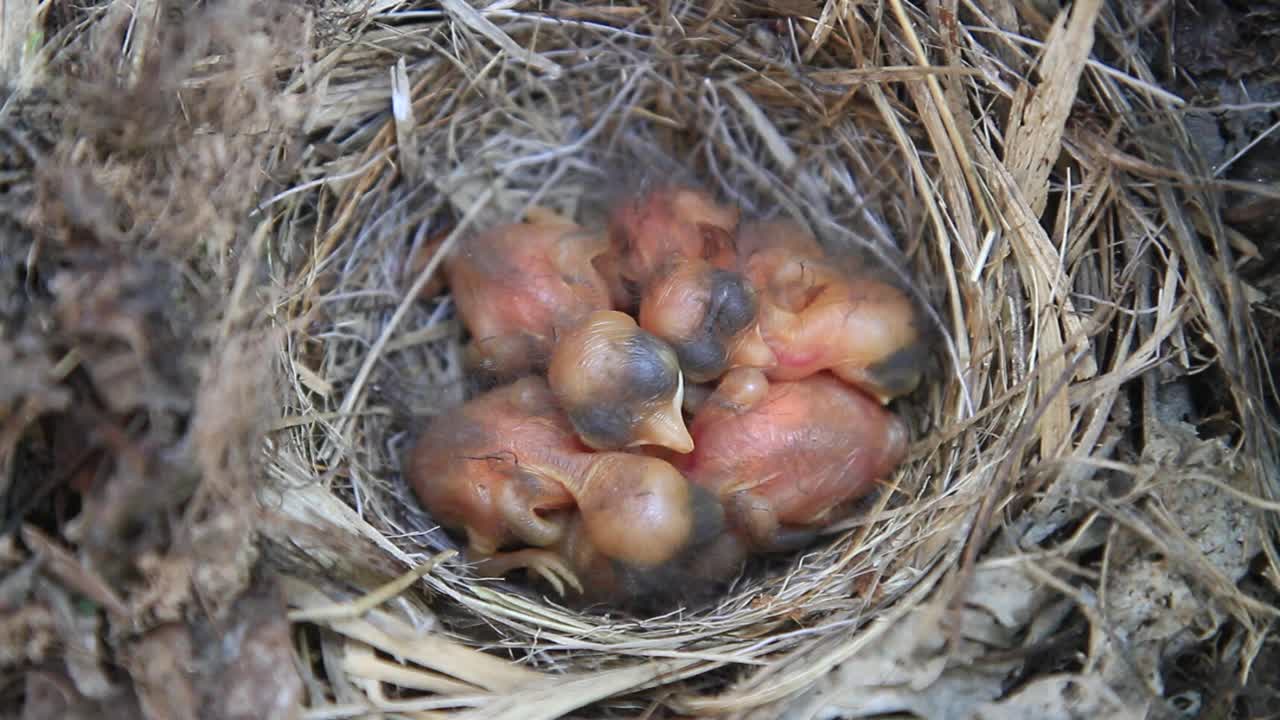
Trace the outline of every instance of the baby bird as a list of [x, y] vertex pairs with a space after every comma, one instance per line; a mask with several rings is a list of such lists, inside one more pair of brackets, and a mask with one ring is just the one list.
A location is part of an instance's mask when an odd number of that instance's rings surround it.
[[909, 434], [903, 422], [869, 397], [826, 373], [812, 375], [801, 381], [770, 382], [759, 369], [741, 369], [730, 372], [690, 423], [696, 449], [677, 463], [688, 479], [714, 492], [724, 503], [729, 524], [753, 552], [789, 551], [810, 542], [820, 529], [839, 519], [838, 512], [869, 492], [905, 458]]
[[670, 464], [654, 457], [618, 452], [596, 454], [592, 468], [580, 476], [580, 515], [570, 524], [556, 547], [560, 554], [583, 581], [582, 600], [629, 604], [682, 595], [686, 584], [674, 588], [671, 582], [697, 568], [705, 549], [724, 533], [725, 525], [724, 510], [714, 495], [689, 481]]
[[740, 258], [745, 259], [765, 250], [782, 250], [792, 257], [798, 259], [821, 260], [826, 258], [826, 252], [814, 236], [796, 222], [785, 219], [775, 219], [742, 224], [735, 237], [734, 246]]
[[[725, 579], [742, 559], [721, 551], [710, 566], [703, 548], [715, 548], [725, 529], [724, 510], [716, 498], [705, 489], [690, 483], [668, 463], [655, 458], [618, 452], [584, 455], [581, 472], [566, 474], [567, 487], [579, 499], [579, 512], [569, 514], [561, 537], [551, 548], [510, 551], [482, 568], [485, 573], [495, 576], [526, 565], [528, 559], [554, 553], [556, 559], [571, 571], [576, 595], [571, 598], [580, 603], [608, 602], [615, 605], [644, 606], [656, 601], [688, 597], [689, 582]], [[560, 585], [545, 576], [559, 592]], [[707, 572], [719, 572], [713, 579]]]
[[458, 312], [473, 338], [468, 354], [469, 365], [499, 379], [512, 378], [528, 370], [545, 368], [555, 329], [565, 327], [592, 311], [612, 308], [610, 290], [593, 261], [607, 250], [607, 238], [587, 232], [584, 228], [551, 213], [532, 214], [529, 222], [507, 224], [464, 240], [443, 264]]
[[566, 458], [582, 451], [543, 379], [531, 376], [479, 396], [442, 417], [435, 418], [417, 440], [406, 459], [404, 476], [426, 509], [441, 526], [466, 533], [466, 556], [481, 563], [481, 571], [498, 576], [514, 568], [527, 568], [538, 573], [559, 589], [566, 582], [577, 587], [576, 576], [553, 551], [527, 549], [499, 552], [517, 546], [544, 548], [560, 540], [576, 499], [558, 476]]
[[405, 475], [427, 510], [444, 526], [465, 531], [467, 555], [484, 575], [499, 576], [521, 567], [539, 573], [562, 595], [566, 584], [582, 592], [583, 585], [559, 548], [570, 522], [578, 522], [594, 548], [614, 562], [630, 568], [654, 568], [671, 561], [692, 544], [721, 532], [724, 514], [714, 496], [690, 484], [672, 465], [656, 458], [617, 452], [595, 453], [582, 446], [543, 378], [531, 376], [481, 395], [430, 425], [411, 451]]
[[638, 320], [640, 326], [671, 345], [675, 351], [685, 377], [692, 382], [699, 383], [718, 378], [726, 371], [738, 367], [771, 367], [776, 364], [776, 358], [761, 336], [757, 320], [759, 304], [755, 292], [742, 274], [718, 268], [703, 259], [679, 259], [656, 273], [642, 296]]
[[698, 258], [730, 263], [734, 255], [732, 238], [739, 221], [739, 211], [734, 207], [721, 204], [706, 192], [676, 185], [664, 185], [626, 201], [614, 208], [609, 220], [609, 233], [612, 250], [616, 254], [619, 274], [623, 279], [644, 286], [652, 275], [675, 257]]
[[553, 350], [548, 370], [548, 382], [582, 441], [589, 447], [600, 450], [613, 450], [644, 445], [664, 446], [683, 454], [693, 447], [682, 417], [683, 379], [676, 353], [660, 339], [638, 327], [630, 316], [616, 311], [598, 311], [588, 315], [559, 338]]
[[[582, 581], [583, 590], [578, 597], [582, 604], [603, 603], [636, 609], [668, 610], [672, 602], [697, 600], [738, 571], [747, 557], [745, 546], [732, 534], [725, 533], [724, 511], [717, 499], [704, 488], [689, 483], [693, 524], [686, 535], [677, 535], [678, 542], [666, 541], [655, 542], [636, 532], [618, 534], [618, 528], [592, 528], [581, 515], [571, 519], [555, 549]], [[624, 537], [640, 545], [655, 545], [648, 558], [638, 558], [620, 542]]]
[[738, 237], [745, 273], [762, 297], [758, 323], [763, 338], [777, 360], [767, 371], [770, 380], [799, 380], [826, 369], [885, 403], [913, 391], [920, 383], [928, 357], [921, 320], [913, 300], [899, 288], [860, 272], [839, 267], [804, 229], [788, 221], [746, 225]]

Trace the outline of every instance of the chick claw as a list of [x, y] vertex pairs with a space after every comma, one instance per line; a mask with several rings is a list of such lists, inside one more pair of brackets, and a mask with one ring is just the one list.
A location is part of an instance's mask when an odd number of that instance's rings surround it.
[[485, 575], [491, 577], [499, 577], [514, 569], [526, 569], [536, 573], [548, 582], [562, 598], [565, 594], [565, 583], [581, 594], [584, 588], [575, 572], [567, 565], [563, 559], [550, 550], [532, 548], [526, 549], [500, 553], [484, 559], [479, 566], [479, 570]]
[[561, 558], [547, 553], [530, 562], [527, 567], [538, 574], [550, 584], [561, 597], [565, 595], [563, 583], [569, 584], [578, 594], [582, 594], [584, 589], [576, 574]]

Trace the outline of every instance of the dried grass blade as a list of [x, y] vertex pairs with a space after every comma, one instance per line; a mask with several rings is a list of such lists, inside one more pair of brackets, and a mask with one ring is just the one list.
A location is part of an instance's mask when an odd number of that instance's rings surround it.
[[1080, 78], [1093, 47], [1095, 22], [1101, 7], [1101, 0], [1081, 0], [1073, 4], [1068, 21], [1066, 11], [1060, 14], [1049, 34], [1039, 72], [1044, 81], [1034, 90], [1025, 82], [1018, 87], [1010, 113], [1005, 163], [1034, 214], [1042, 213], [1047, 202], [1049, 173], [1061, 152], [1061, 141], [1067, 118], [1076, 99]]
[[537, 681], [543, 675], [504, 660], [455, 643], [440, 637], [418, 632], [408, 625], [384, 617], [380, 624], [399, 630], [395, 635], [367, 621], [358, 619], [331, 621], [324, 624], [336, 632], [374, 647], [391, 655], [409, 660], [417, 664], [493, 692], [509, 692]]
[[421, 157], [414, 133], [416, 129], [416, 119], [414, 114], [410, 87], [405, 61], [402, 56], [391, 70], [391, 95], [393, 115], [402, 175], [411, 184], [419, 182], [422, 178]]
[[44, 564], [48, 572], [69, 587], [81, 593], [119, 617], [125, 618], [130, 615], [128, 608], [113, 589], [95, 572], [87, 568], [70, 552], [60, 546], [51, 538], [33, 526], [24, 524], [21, 531], [22, 540]]
[[918, 152], [882, 89], [874, 84], [867, 88], [873, 102], [888, 126], [921, 190], [921, 198], [933, 228], [947, 284], [948, 305], [951, 311], [951, 325], [946, 336], [954, 339], [954, 345], [948, 342], [948, 349], [952, 351], [953, 368], [962, 385], [965, 402], [961, 414], [968, 415], [974, 412], [969, 391], [970, 376], [969, 372], [971, 353], [967, 323], [964, 313], [965, 304], [962, 300], [952, 253], [951, 233], [943, 215], [941, 205], [933, 193], [929, 175]]
[[816, 82], [831, 85], [853, 85], [869, 83], [879, 83], [893, 81], [917, 81], [931, 75], [961, 76], [965, 77], [982, 75], [981, 71], [971, 68], [939, 66], [887, 66], [815, 71], [807, 74], [808, 78]]
[[449, 550], [434, 556], [424, 563], [392, 581], [351, 602], [312, 607], [290, 612], [288, 616], [292, 622], [315, 622], [353, 617], [357, 617], [398, 595], [427, 574], [441, 563], [457, 555], [457, 551]]
[[681, 698], [678, 709], [688, 712], [707, 714], [733, 713], [777, 702], [804, 690], [841, 663], [853, 657], [897, 627], [908, 616], [917, 611], [950, 567], [939, 564], [930, 569], [905, 598], [875, 620], [864, 630], [842, 637], [817, 638], [811, 644], [814, 653], [796, 652], [785, 671], [777, 665], [764, 669], [743, 687], [718, 696]]
[[[468, 209], [427, 265], [415, 280], [368, 352], [340, 407], [340, 413], [349, 417], [363, 393], [370, 374], [380, 358], [385, 347], [412, 305], [462, 234], [468, 231], [481, 209], [489, 203], [495, 191], [492, 186], [481, 193], [480, 197]], [[351, 427], [351, 422], [344, 419], [341, 426], [344, 437]]]
[[[936, 74], [930, 73], [924, 76], [925, 84], [936, 108], [936, 115], [945, 130], [945, 135], [950, 141], [950, 147], [942, 141], [943, 133], [929, 130], [935, 146], [940, 154], [953, 155], [971, 194], [964, 204], [974, 204], [990, 227], [995, 224], [988, 207], [982, 187], [978, 184], [965, 136], [961, 134]], [[927, 68], [932, 68], [922, 43], [900, 0], [889, 0], [892, 10], [902, 30], [907, 43], [920, 66]], [[929, 122], [935, 119], [935, 114], [922, 105], [925, 121]]]
[[518, 44], [500, 28], [463, 0], [441, 0], [441, 6], [457, 21], [489, 39], [505, 52], [523, 63], [539, 70], [547, 75], [549, 79], [556, 79], [563, 73], [559, 65]]
[[0, 77], [7, 86], [12, 87], [23, 93], [35, 85], [43, 68], [37, 43], [32, 41], [37, 38], [51, 3], [47, 0], [41, 2], [0, 0]]
[[699, 661], [673, 661], [669, 662], [649, 662], [635, 666], [571, 677], [505, 696], [484, 707], [460, 714], [458, 720], [556, 720], [577, 709], [606, 698], [625, 694], [659, 678], [684, 671]]
[[809, 43], [802, 56], [805, 62], [809, 62], [822, 48], [826, 43], [836, 24], [836, 17], [843, 18], [848, 16], [848, 0], [827, 0], [824, 4], [810, 37]]
[[344, 644], [343, 669], [353, 676], [367, 680], [389, 683], [401, 688], [445, 694], [471, 695], [481, 691], [476, 686], [455, 681], [438, 674], [411, 668], [376, 657], [372, 648], [359, 642], [349, 640]]

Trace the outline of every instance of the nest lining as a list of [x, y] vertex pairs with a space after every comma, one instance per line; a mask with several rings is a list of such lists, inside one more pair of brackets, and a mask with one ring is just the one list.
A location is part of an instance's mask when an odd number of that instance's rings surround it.
[[[347, 27], [359, 40], [325, 49], [316, 65], [331, 67], [307, 130], [330, 146], [332, 159], [311, 161], [295, 189], [263, 205], [283, 215], [281, 248], [313, 236], [285, 314], [310, 322], [284, 352], [293, 389], [273, 471], [285, 487], [329, 508], [336, 522], [401, 562], [416, 564], [449, 546], [398, 478], [398, 457], [414, 427], [406, 418], [436, 412], [461, 400], [460, 331], [444, 301], [414, 298], [430, 276], [413, 263], [429, 239], [513, 219], [537, 204], [590, 222], [612, 193], [641, 183], [644, 175], [695, 179], [756, 217], [778, 212], [806, 221], [829, 245], [869, 254], [908, 277], [936, 310], [940, 371], [926, 391], [900, 404], [913, 426], [913, 455], [868, 512], [774, 574], [749, 573], [712, 606], [649, 618], [573, 612], [507, 584], [482, 581], [445, 562], [424, 579], [450, 638], [491, 648], [530, 668], [617, 681], [600, 699], [624, 710], [651, 696], [685, 711], [742, 712], [790, 697], [842, 662], [883, 641], [898, 620], [930, 604], [961, 606], [960, 591], [980, 592], [979, 552], [999, 550], [987, 570], [1032, 552], [1072, 564], [1105, 495], [1100, 479], [1135, 468], [1114, 460], [1133, 421], [1153, 429], [1159, 418], [1137, 418], [1124, 389], [1135, 380], [1149, 392], [1153, 373], [1225, 367], [1226, 358], [1195, 356], [1242, 340], [1222, 317], [1226, 281], [1190, 268], [1185, 238], [1163, 232], [1178, 210], [1162, 189], [1118, 182], [1112, 164], [1131, 155], [1065, 115], [1089, 111], [1121, 122], [1122, 134], [1143, 139], [1136, 117], [1171, 118], [1175, 98], [1155, 86], [1139, 56], [1112, 67], [1088, 56], [1093, 23], [1112, 49], [1129, 19], [1085, 2], [1056, 26], [969, 3], [967, 21], [948, 30], [916, 8], [893, 2], [790, 23], [675, 5], [662, 21], [646, 12], [494, 9], [481, 15], [452, 2], [441, 12], [388, 9]], [[1245, 362], [1232, 390], [1246, 398], [1259, 387]], [[1216, 584], [1222, 603], [1245, 607], [1233, 585]], [[445, 695], [412, 708], [464, 706]], [[482, 706], [497, 716], [518, 693]], [[1034, 96], [1026, 91], [1033, 68], [1040, 78]], [[1019, 546], [1027, 532], [1041, 538], [1037, 546]], [[1240, 440], [1257, 453], [1257, 436]]]
[[[611, 123], [619, 126], [614, 137], [600, 140], [604, 152], [588, 146], [558, 162], [521, 162], [531, 139], [514, 136], [512, 130], [498, 121], [477, 122], [470, 136], [456, 139], [457, 155], [473, 158], [454, 172], [445, 187], [456, 184], [463, 189], [454, 191], [465, 197], [471, 188], [490, 181], [486, 176], [520, 164], [526, 172], [513, 172], [494, 193], [494, 201], [474, 215], [490, 223], [507, 219], [535, 201], [569, 212], [602, 199], [589, 197], [593, 186], [612, 184], [637, 185], [636, 173], [618, 180], [613, 166], [658, 167], [647, 171], [654, 174], [681, 167], [677, 161], [654, 162], [668, 153], [626, 118], [630, 105], [616, 101], [604, 107], [598, 124]], [[409, 227], [413, 221], [406, 217], [409, 206], [431, 202], [410, 189], [399, 199], [393, 190], [372, 215], [378, 218], [358, 235], [332, 292], [340, 308], [333, 313], [348, 316], [377, 296], [389, 299], [403, 297], [408, 274], [394, 264], [413, 255], [401, 232], [381, 228]], [[385, 383], [393, 389], [387, 393], [394, 400], [398, 392], [418, 386], [416, 397], [429, 396], [424, 406], [397, 409], [430, 413], [457, 400], [463, 385], [456, 359], [460, 335], [454, 327], [416, 348], [398, 345], [388, 352], [382, 367], [370, 376], [370, 383]], [[863, 184], [846, 177], [844, 197], [801, 197], [789, 188], [785, 177], [773, 171], [767, 186], [754, 193], [758, 198], [777, 196], [777, 205], [810, 208], [808, 215], [820, 214], [821, 221], [813, 223], [829, 243], [855, 239], [848, 226], [871, 225], [882, 239], [889, 235], [879, 224], [865, 222], [875, 217], [856, 188]], [[594, 57], [592, 65], [619, 69], [591, 73], [591, 83], [606, 90], [599, 94], [628, 100], [634, 104], [648, 105], [662, 84], [660, 76], [642, 68], [627, 71], [624, 60], [630, 56], [619, 54], [614, 57]], [[729, 140], [718, 147], [693, 148], [694, 152], [705, 152], [729, 168], [718, 167], [709, 175], [769, 177], [768, 160], [725, 160], [717, 155], [750, 159], [760, 152], [747, 144], [754, 139], [748, 135], [737, 142], [730, 131], [724, 131]], [[407, 519], [421, 532], [428, 527], [420, 518], [398, 518], [394, 509], [380, 507], [376, 496], [389, 488], [379, 489], [369, 468], [352, 473], [360, 478], [352, 488], [351, 500], [358, 505], [367, 502], [393, 535], [414, 532], [401, 525]], [[395, 467], [396, 449], [405, 439], [398, 436], [377, 440], [387, 430], [369, 425], [382, 421], [393, 427], [393, 418], [375, 416], [351, 431], [371, 440], [369, 454], [391, 452], [390, 456], [370, 461], [370, 467]], [[440, 306], [427, 303], [409, 308], [402, 321], [404, 329], [427, 334], [448, 315]], [[572, 118], [558, 123], [544, 149], [535, 149], [534, 154], [552, 154], [578, 136], [592, 137], [592, 127], [576, 127]], [[749, 211], [769, 206], [766, 200], [751, 198], [754, 183], [746, 182], [715, 189], [737, 199]], [[343, 359], [345, 347], [328, 354], [338, 367], [324, 367], [317, 372], [325, 378], [340, 376], [342, 366], [353, 368], [365, 361], [366, 355]], [[523, 115], [538, 119], [556, 104], [552, 99], [524, 108], [515, 102], [498, 113], [518, 118]], [[398, 491], [398, 479], [391, 478], [390, 504], [415, 504]], [[718, 98], [708, 98], [695, 105], [703, 116], [710, 116]], [[505, 79], [514, 85], [527, 83], [523, 71], [514, 68]], [[392, 247], [366, 247], [364, 237], [379, 236]], [[370, 323], [373, 332], [386, 333], [386, 315]], [[514, 88], [492, 87], [494, 95], [520, 97]], [[848, 208], [843, 217], [825, 209], [827, 205]], [[749, 174], [732, 165], [746, 162], [756, 165]], [[371, 288], [392, 281], [394, 290], [379, 292]], [[422, 222], [417, 235], [431, 232], [431, 223]], [[439, 540], [425, 544], [427, 549], [440, 550]], [[625, 146], [609, 158], [607, 147]], [[585, 206], [578, 215], [598, 215]], [[797, 182], [799, 186], [817, 187], [813, 182]], [[459, 235], [471, 228], [455, 227]], [[368, 255], [380, 259], [372, 262], [363, 259]], [[583, 102], [571, 94], [567, 101]], [[843, 231], [837, 237], [831, 229]]]

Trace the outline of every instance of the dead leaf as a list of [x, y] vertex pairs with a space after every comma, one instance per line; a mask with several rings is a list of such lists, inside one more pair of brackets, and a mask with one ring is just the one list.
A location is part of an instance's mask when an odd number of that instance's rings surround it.
[[212, 636], [202, 636], [205, 655], [202, 661], [211, 671], [200, 680], [204, 696], [205, 717], [226, 720], [295, 720], [301, 717], [304, 687], [297, 669], [290, 628], [284, 603], [269, 586], [259, 585], [241, 597], [228, 614], [229, 623], [211, 625], [205, 631]]
[[4, 668], [44, 661], [56, 645], [57, 634], [52, 613], [46, 608], [37, 604], [27, 604], [17, 610], [0, 615], [0, 668]]
[[1085, 717], [1097, 720], [1140, 720], [1147, 716], [1145, 707], [1126, 705], [1098, 676], [1072, 675], [1060, 675], [1039, 678], [1007, 698], [980, 706], [973, 717], [977, 720], [1022, 720], [1027, 717], [1042, 720], [1074, 720]]
[[131, 647], [126, 664], [134, 683], [145, 717], [151, 720], [195, 720], [199, 717], [192, 677], [195, 668], [192, 655], [192, 641], [188, 629], [180, 623], [173, 623], [153, 629]]
[[37, 555], [41, 557], [48, 573], [69, 587], [81, 593], [119, 617], [128, 617], [128, 609], [113, 589], [94, 571], [86, 567], [69, 552], [60, 546], [42, 532], [31, 525], [24, 525], [22, 529], [22, 541]]
[[947, 615], [941, 607], [925, 605], [906, 616], [876, 644], [842, 663], [808, 692], [782, 707], [766, 707], [748, 717], [762, 719], [769, 718], [830, 720], [908, 713], [933, 720], [959, 720], [971, 717], [974, 707], [999, 697], [1008, 673], [1017, 666], [1014, 662], [973, 662], [982, 656], [981, 644], [964, 639], [951, 655], [945, 645], [947, 634], [941, 622]]
[[249, 586], [251, 573], [259, 555], [249, 517], [238, 508], [229, 507], [223, 512], [213, 514], [209, 519], [196, 525], [192, 532], [192, 541], [194, 560], [192, 579], [202, 605], [214, 619], [221, 619], [237, 597]]
[[182, 620], [190, 603], [192, 590], [191, 579], [194, 561], [190, 557], [177, 553], [162, 555], [155, 552], [146, 552], [136, 559], [137, 570], [142, 573], [144, 579], [141, 585], [133, 589], [130, 600], [133, 618], [145, 627], [157, 624], [176, 622]]
[[57, 673], [33, 670], [26, 673], [24, 698], [21, 720], [131, 720], [139, 717], [139, 709], [133, 697], [128, 695], [117, 697], [105, 702], [96, 702], [84, 697], [77, 692], [69, 678]]
[[67, 592], [53, 582], [43, 581], [38, 589], [38, 595], [43, 605], [51, 610], [57, 632], [66, 672], [80, 695], [93, 700], [102, 700], [111, 698], [120, 694], [120, 687], [108, 677], [106, 670], [107, 650], [103, 641], [102, 616], [97, 607], [80, 607]]

